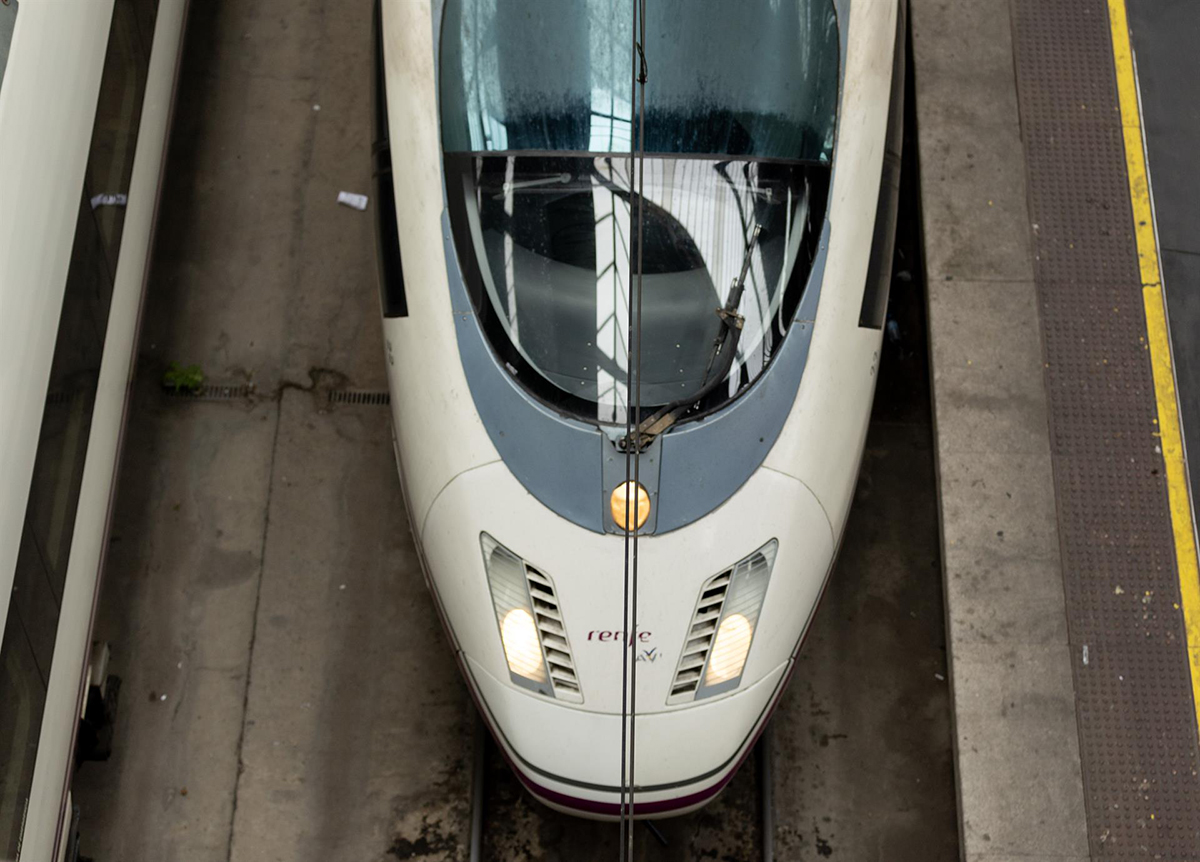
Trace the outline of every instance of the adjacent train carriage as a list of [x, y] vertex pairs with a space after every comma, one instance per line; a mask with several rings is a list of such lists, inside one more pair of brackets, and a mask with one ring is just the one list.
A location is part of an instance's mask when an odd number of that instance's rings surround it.
[[102, 654], [91, 651], [91, 625], [102, 565], [175, 82], [187, 0], [0, 0], [0, 860], [30, 862], [75, 858], [70, 789], [81, 717], [90, 688], [104, 685]]

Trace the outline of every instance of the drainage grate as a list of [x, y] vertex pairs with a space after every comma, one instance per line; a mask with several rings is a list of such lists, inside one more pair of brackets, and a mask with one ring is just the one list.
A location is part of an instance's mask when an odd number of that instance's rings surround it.
[[168, 397], [187, 400], [213, 401], [246, 399], [256, 392], [256, 387], [252, 384], [242, 383], [229, 385], [207, 384], [194, 391], [182, 389], [163, 388]]
[[390, 394], [386, 391], [336, 389], [329, 392], [328, 401], [332, 403], [385, 406], [390, 404]]

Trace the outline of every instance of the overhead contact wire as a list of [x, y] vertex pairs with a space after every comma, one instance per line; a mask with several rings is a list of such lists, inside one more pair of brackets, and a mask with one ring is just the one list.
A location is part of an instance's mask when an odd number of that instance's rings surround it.
[[[629, 654], [627, 647], [622, 644], [620, 764], [619, 838], [619, 862], [627, 862], [627, 833], [632, 831], [626, 807], [627, 773], [627, 733]], [[630, 450], [627, 444], [625, 451], [625, 506], [623, 522], [623, 604], [622, 629], [628, 629], [630, 580], [629, 483], [632, 477]], [[633, 337], [633, 301], [634, 281], [631, 277], [628, 281], [626, 356], [626, 424], [625, 442], [632, 439], [630, 396], [633, 389], [633, 364], [630, 360]], [[634, 6], [632, 59], [630, 67], [636, 69], [637, 45], [636, 8], [637, 0], [633, 0]], [[633, 102], [631, 100], [631, 149], [630, 186], [632, 186], [632, 161], [634, 157], [632, 126], [632, 112]], [[633, 269], [632, 248], [628, 247], [629, 269]]]
[[[637, 246], [636, 277], [629, 279], [629, 298], [627, 309], [625, 473], [623, 615], [621, 748], [620, 787], [620, 860], [633, 862], [634, 769], [636, 702], [636, 657], [638, 548], [637, 517], [638, 490], [640, 486], [641, 358], [641, 302], [643, 261], [644, 111], [646, 70], [644, 54], [645, 10], [644, 0], [633, 0], [631, 111], [631, 157], [629, 184], [632, 192], [634, 163], [638, 169], [637, 208]], [[632, 133], [633, 105], [639, 103], [637, 144]], [[629, 249], [629, 269], [634, 270], [633, 249]]]
[[[646, 37], [645, 18], [645, 0], [635, 0], [635, 7], [639, 11], [637, 31], [638, 63], [635, 80], [639, 98], [638, 138], [637, 153], [638, 184], [636, 299], [634, 358], [636, 373], [634, 377], [634, 426], [638, 431], [633, 457], [635, 501], [640, 500], [640, 454], [642, 449], [641, 432], [642, 332], [643, 262], [645, 123], [645, 86], [647, 75], [645, 52]], [[630, 827], [628, 836], [630, 860], [632, 860], [633, 835], [632, 825], [635, 812], [637, 665], [636, 659], [639, 562], [639, 516], [635, 515], [635, 530], [632, 537], [631, 625], [627, 648], [630, 653], [630, 709], [629, 766], [630, 798], [629, 807]]]

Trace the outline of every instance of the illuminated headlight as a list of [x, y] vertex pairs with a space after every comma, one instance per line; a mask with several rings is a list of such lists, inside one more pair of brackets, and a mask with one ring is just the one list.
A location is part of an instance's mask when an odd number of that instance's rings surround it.
[[481, 533], [481, 546], [502, 645], [512, 681], [519, 685], [561, 700], [582, 703], [582, 695], [553, 583], [547, 575], [533, 568], [486, 533]]
[[742, 613], [733, 613], [723, 618], [717, 629], [716, 636], [704, 677], [704, 686], [711, 686], [730, 681], [740, 676], [748, 654], [754, 628], [753, 624]]
[[506, 612], [501, 623], [501, 634], [502, 642], [511, 672], [535, 682], [541, 683], [546, 681], [545, 667], [536, 625], [531, 614], [526, 608], [516, 607]]
[[772, 540], [731, 568], [707, 580], [701, 590], [668, 699], [669, 704], [718, 695], [738, 687], [749, 654], [779, 544]]

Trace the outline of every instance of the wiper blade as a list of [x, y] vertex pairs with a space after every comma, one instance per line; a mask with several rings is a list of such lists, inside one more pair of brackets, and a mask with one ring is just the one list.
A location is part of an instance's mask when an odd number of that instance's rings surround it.
[[[755, 249], [762, 227], [756, 223], [752, 227], [746, 246], [739, 276], [734, 280], [724, 306], [715, 310], [721, 321], [721, 327], [714, 340], [700, 390], [695, 393], [666, 405], [642, 421], [635, 430], [639, 451], [644, 451], [656, 436], [664, 432], [689, 408], [702, 400], [725, 380], [732, 366], [744, 324], [744, 316], [738, 312]], [[629, 448], [630, 440], [623, 436], [617, 445], [623, 452]]]
[[[739, 275], [732, 285], [725, 306], [716, 312], [724, 325], [714, 340], [713, 346], [702, 383], [706, 384], [715, 362], [719, 357], [723, 357], [723, 371], [717, 375], [714, 382], [719, 382], [728, 372], [744, 323], [744, 316], [737, 312], [741, 302], [752, 257], [761, 229], [759, 225], [755, 224], [745, 250], [742, 267]], [[725, 351], [725, 341], [732, 334], [732, 340], [729, 349]], [[702, 388], [702, 393], [706, 395], [709, 389]], [[698, 397], [692, 397], [688, 401], [696, 401]]]
[[501, 192], [493, 196], [496, 200], [502, 199], [507, 194], [516, 190], [555, 184], [567, 184], [574, 178], [568, 171], [557, 174], [534, 179], [506, 182], [502, 183]]

